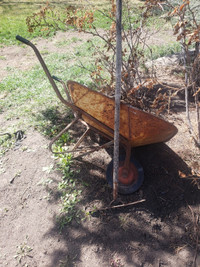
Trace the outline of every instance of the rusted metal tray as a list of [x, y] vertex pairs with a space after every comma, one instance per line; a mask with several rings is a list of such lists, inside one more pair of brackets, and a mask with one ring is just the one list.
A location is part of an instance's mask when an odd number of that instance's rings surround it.
[[[126, 104], [121, 103], [120, 112], [120, 135], [130, 142], [132, 147], [136, 147], [154, 143], [165, 142], [172, 138], [177, 132], [177, 128], [172, 124], [160, 118]], [[76, 82], [68, 81], [67, 85], [74, 105], [78, 107], [108, 127], [114, 130], [114, 122], [115, 104], [114, 99], [107, 96], [98, 92], [88, 88]], [[109, 136], [113, 139], [113, 133], [104, 128], [101, 124], [90, 119], [88, 116], [82, 115], [82, 119], [90, 125]]]

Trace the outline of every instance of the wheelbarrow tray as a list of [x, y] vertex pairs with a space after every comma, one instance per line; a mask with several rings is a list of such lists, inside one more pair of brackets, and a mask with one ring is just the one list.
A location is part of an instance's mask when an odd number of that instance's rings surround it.
[[[161, 142], [165, 142], [172, 138], [177, 132], [177, 128], [172, 124], [158, 117], [123, 103], [121, 103], [120, 110], [120, 135], [124, 137], [130, 144], [133, 147], [141, 146]], [[93, 117], [101, 123], [99, 123], [90, 119], [88, 116], [82, 115], [83, 120], [91, 126], [96, 129], [113, 139], [113, 132], [108, 130], [104, 127], [102, 127], [102, 123], [114, 131], [114, 125], [115, 103], [114, 99], [107, 96], [103, 94], [88, 88], [76, 82], [72, 81], [68, 81], [68, 87], [74, 105], [78, 107], [82, 110]]]

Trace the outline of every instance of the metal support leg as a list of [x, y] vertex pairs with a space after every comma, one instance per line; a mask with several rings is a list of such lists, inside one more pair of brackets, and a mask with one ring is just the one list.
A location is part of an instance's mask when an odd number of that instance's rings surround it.
[[123, 170], [123, 177], [127, 177], [129, 172], [129, 168], [131, 155], [131, 144], [127, 143], [126, 148], [126, 154]]
[[64, 134], [68, 129], [69, 131], [69, 128], [73, 126], [73, 124], [79, 120], [79, 119], [78, 115], [74, 120], [65, 127], [57, 136], [53, 138], [49, 145], [49, 148], [52, 153], [57, 154], [63, 154], [67, 152], [54, 152], [52, 148], [52, 146], [55, 142], [56, 141], [60, 138], [60, 135], [61, 137], [63, 133]]
[[90, 131], [89, 125], [88, 127], [87, 125], [87, 129], [77, 142], [74, 147], [73, 150], [76, 150], [81, 143]]
[[[81, 156], [81, 157], [87, 155], [91, 153], [99, 150], [110, 146], [114, 144], [114, 140], [113, 140], [111, 141], [110, 141], [103, 145], [102, 146], [96, 147], [90, 148], [92, 147], [89, 148], [90, 150], [84, 153], [79, 154], [78, 156], [74, 157], [74, 159], [76, 159]], [[76, 152], [72, 150], [73, 151], [69, 151], [69, 153], [72, 152]]]

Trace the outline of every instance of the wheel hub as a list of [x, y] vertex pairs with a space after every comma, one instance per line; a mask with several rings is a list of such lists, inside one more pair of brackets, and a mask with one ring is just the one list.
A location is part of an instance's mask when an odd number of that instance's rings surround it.
[[133, 163], [131, 161], [129, 164], [129, 168], [124, 167], [124, 162], [120, 162], [119, 173], [118, 179], [119, 183], [126, 185], [128, 185], [132, 184], [136, 182], [138, 178], [138, 173], [137, 169]]

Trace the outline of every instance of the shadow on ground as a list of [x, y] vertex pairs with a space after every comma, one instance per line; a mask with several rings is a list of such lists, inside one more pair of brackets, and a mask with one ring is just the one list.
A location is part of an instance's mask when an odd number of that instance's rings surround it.
[[[65, 241], [66, 247], [64, 250], [56, 250], [52, 256], [52, 267], [58, 266], [61, 258], [66, 265], [59, 266], [101, 266], [102, 262], [107, 262], [107, 266], [175, 266], [191, 266], [194, 258], [195, 245], [194, 224], [192, 215], [189, 206], [194, 206], [200, 204], [200, 197], [198, 189], [191, 181], [180, 177], [180, 172], [187, 175], [191, 172], [186, 163], [165, 144], [156, 144], [138, 148], [134, 150], [135, 157], [139, 160], [144, 169], [145, 177], [144, 183], [138, 192], [125, 196], [119, 195], [119, 203], [126, 203], [136, 201], [142, 198], [147, 199], [143, 203], [133, 206], [118, 209], [96, 212], [89, 214], [96, 207], [107, 207], [112, 199], [112, 191], [107, 185], [106, 181], [102, 178], [105, 174], [104, 158], [98, 153], [92, 156], [91, 160], [83, 159], [75, 163], [80, 169], [79, 178], [90, 186], [84, 188], [84, 196], [80, 205], [84, 215], [85, 219], [79, 222], [75, 221], [65, 227], [61, 235], [61, 239]], [[55, 227], [46, 235], [53, 234], [58, 231], [58, 226], [55, 221]], [[183, 258], [181, 251], [185, 253]]]

